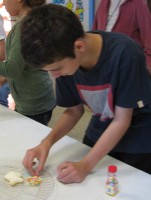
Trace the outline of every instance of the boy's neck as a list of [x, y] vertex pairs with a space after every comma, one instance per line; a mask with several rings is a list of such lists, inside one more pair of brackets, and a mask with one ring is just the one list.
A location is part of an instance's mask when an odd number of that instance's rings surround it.
[[85, 70], [91, 70], [96, 64], [97, 63], [102, 50], [103, 41], [101, 36], [99, 34], [87, 33], [86, 32], [85, 38], [84, 40], [86, 45], [86, 49], [83, 55], [82, 61], [81, 64], [81, 68], [83, 68]]

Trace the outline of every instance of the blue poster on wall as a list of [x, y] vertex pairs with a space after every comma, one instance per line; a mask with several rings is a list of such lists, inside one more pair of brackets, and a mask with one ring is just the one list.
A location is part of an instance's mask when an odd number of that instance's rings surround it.
[[85, 31], [91, 30], [93, 22], [94, 16], [94, 0], [47, 0], [47, 3], [51, 3], [58, 4], [64, 6], [65, 6], [69, 9], [73, 11], [79, 18], [81, 22], [83, 25]]

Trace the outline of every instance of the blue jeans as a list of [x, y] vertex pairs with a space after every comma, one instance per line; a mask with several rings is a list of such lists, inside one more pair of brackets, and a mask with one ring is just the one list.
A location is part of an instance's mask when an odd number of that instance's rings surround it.
[[7, 99], [10, 92], [8, 83], [6, 83], [2, 86], [0, 86], [0, 104], [2, 104], [4, 106], [8, 107], [8, 103]]

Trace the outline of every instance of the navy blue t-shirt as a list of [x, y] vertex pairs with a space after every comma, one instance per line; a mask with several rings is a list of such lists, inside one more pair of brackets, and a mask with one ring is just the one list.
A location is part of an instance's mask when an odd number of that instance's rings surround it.
[[101, 53], [97, 63], [92, 70], [86, 72], [79, 68], [75, 74], [71, 76], [61, 77], [56, 80], [57, 105], [64, 107], [71, 107], [82, 103], [89, 107], [93, 114], [92, 119], [87, 129], [86, 134], [92, 141], [96, 142], [97, 140], [111, 122], [114, 117], [114, 109], [116, 105], [125, 108], [134, 108], [133, 120], [131, 126], [124, 137], [114, 149], [116, 151], [134, 153], [142, 153], [151, 152], [151, 147], [150, 143], [151, 139], [151, 109], [150, 105], [151, 101], [151, 92], [149, 76], [146, 68], [145, 57], [142, 49], [130, 38], [124, 35], [117, 33], [98, 31], [97, 33], [101, 35], [103, 39], [103, 45]]

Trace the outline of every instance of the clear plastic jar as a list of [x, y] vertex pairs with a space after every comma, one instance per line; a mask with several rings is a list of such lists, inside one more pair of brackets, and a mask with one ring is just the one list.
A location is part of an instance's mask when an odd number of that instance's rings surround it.
[[108, 177], [106, 183], [105, 189], [107, 194], [112, 195], [110, 196], [115, 196], [117, 194], [118, 190], [118, 186], [117, 173], [117, 166], [113, 165], [109, 166], [108, 167]]

